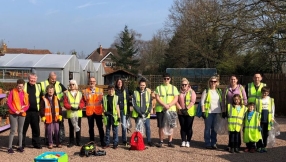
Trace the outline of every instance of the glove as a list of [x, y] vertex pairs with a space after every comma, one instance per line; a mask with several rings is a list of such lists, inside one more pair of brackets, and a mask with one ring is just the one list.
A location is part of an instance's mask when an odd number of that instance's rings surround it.
[[59, 119], [57, 120], [62, 121], [62, 117], [63, 116], [59, 115]]
[[258, 126], [258, 129], [261, 133], [262, 129], [261, 126]]
[[138, 113], [138, 117], [143, 118], [142, 114], [140, 113]]
[[222, 118], [224, 118], [224, 120], [227, 116], [226, 112], [223, 112], [222, 114]]
[[145, 117], [149, 117], [147, 116], [151, 113], [147, 112], [145, 113]]
[[273, 126], [273, 122], [271, 120], [270, 124], [271, 128]]
[[117, 120], [119, 123], [121, 121], [119, 117]]
[[75, 107], [71, 107], [72, 112], [73, 111], [77, 111], [79, 109]]
[[46, 117], [42, 117], [41, 120], [43, 122], [47, 121], [46, 120]]
[[184, 109], [182, 109], [182, 114], [188, 116], [189, 114], [188, 113], [188, 109], [186, 108]]
[[112, 114], [109, 112], [104, 112], [105, 117], [106, 116], [110, 116]]
[[205, 119], [206, 119], [206, 113], [204, 112], [202, 112], [202, 118]]

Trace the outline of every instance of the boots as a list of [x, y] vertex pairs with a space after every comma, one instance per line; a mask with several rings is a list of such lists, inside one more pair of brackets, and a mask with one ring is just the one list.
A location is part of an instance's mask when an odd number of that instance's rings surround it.
[[239, 153], [240, 153], [238, 148], [236, 148], [235, 147], [234, 152]]
[[230, 153], [234, 153], [234, 148], [232, 146], [230, 149]]

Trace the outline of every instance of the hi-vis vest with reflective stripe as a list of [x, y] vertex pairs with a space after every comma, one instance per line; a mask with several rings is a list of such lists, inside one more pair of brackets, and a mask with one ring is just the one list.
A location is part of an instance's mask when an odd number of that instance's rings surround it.
[[[60, 101], [62, 99], [63, 95], [62, 89], [60, 85], [60, 82], [56, 81], [55, 85], [54, 85], [56, 93], [56, 95]], [[49, 84], [48, 80], [44, 80], [46, 81], [42, 81], [41, 84], [43, 95], [47, 94], [46, 93], [46, 88]]]
[[[186, 107], [190, 104], [191, 100], [191, 95], [193, 90], [191, 89], [192, 90], [188, 91], [185, 97], [185, 103]], [[190, 108], [189, 108], [187, 112], [188, 112], [189, 116], [195, 116], [196, 112], [195, 105], [194, 105]]]
[[[271, 130], [271, 125], [270, 123], [272, 122], [273, 114], [272, 106], [274, 105], [274, 99], [270, 97], [269, 96], [269, 101], [270, 99], [268, 106], [268, 113], [269, 111], [268, 116], [268, 130]], [[260, 113], [261, 115], [262, 111], [262, 105], [261, 98], [257, 99], [256, 100], [256, 111]]]
[[[113, 113], [112, 115], [114, 119], [114, 125], [117, 125], [115, 126], [119, 125], [119, 122], [116, 120], [118, 120], [118, 116], [116, 107], [118, 102], [118, 96], [116, 95], [114, 95], [112, 105]], [[106, 94], [103, 98], [103, 103], [104, 111], [107, 112], [107, 103], [108, 105], [107, 100], [107, 96]], [[107, 118], [111, 116], [107, 116], [103, 115], [103, 121], [104, 125], [108, 125], [107, 124], [108, 119]]]
[[[210, 109], [211, 95], [210, 90], [208, 89], [206, 89], [206, 92], [207, 96], [205, 100], [204, 105], [206, 117], [208, 117], [208, 114]], [[220, 107], [222, 102], [222, 97], [221, 96], [222, 94], [221, 89], [217, 89], [216, 87], [216, 92], [218, 93], [219, 97]]]
[[[140, 108], [141, 106], [142, 101], [141, 103], [141, 97], [140, 92], [136, 91], [134, 91], [134, 93], [136, 100], [136, 105]], [[148, 110], [150, 106], [150, 96], [151, 94], [147, 91], [146, 90], [145, 95], [146, 103], [145, 101], [146, 105], [146, 109], [145, 113], [149, 111]], [[138, 112], [134, 111], [136, 110], [134, 108], [132, 112], [132, 117], [137, 118], [138, 116]], [[150, 118], [150, 113], [149, 115], [145, 118]]]
[[[240, 94], [239, 92], [239, 94], [241, 98], [242, 104], [244, 104], [244, 100], [242, 92], [244, 90], [242, 85], [238, 85], [239, 87]], [[230, 88], [226, 88], [225, 97], [225, 105], [227, 105], [227, 96], [229, 89]]]
[[124, 109], [123, 110], [125, 116], [127, 113], [127, 101], [128, 99], [126, 97], [126, 91], [124, 88], [123, 93], [123, 99]]
[[248, 117], [248, 113], [246, 113], [244, 123], [243, 142], [244, 141], [245, 143], [254, 142], [258, 142], [261, 138], [261, 134], [258, 128], [259, 127], [260, 119], [260, 114], [258, 112], [254, 112], [252, 117], [249, 122]]
[[[164, 85], [160, 85], [159, 88], [159, 94], [158, 94], [161, 100], [166, 104], [168, 104], [172, 102], [175, 96], [174, 93], [175, 90], [173, 89], [176, 88], [172, 85], [168, 85], [169, 89], [168, 87], [168, 91], [167, 93]], [[157, 102], [156, 105], [156, 112], [162, 112], [163, 110], [163, 106], [158, 103], [160, 102]], [[176, 111], [176, 107], [174, 104], [173, 107], [172, 105], [168, 111]]]
[[248, 103], [251, 102], [253, 102], [254, 103], [257, 98], [261, 97], [262, 93], [261, 95], [261, 91], [262, 87], [264, 87], [267, 85], [263, 83], [260, 83], [259, 88], [258, 87], [257, 92], [254, 84], [253, 82], [251, 83], [249, 83], [248, 86]]
[[243, 105], [242, 105], [240, 110], [239, 113], [237, 112], [236, 108], [234, 108], [232, 104], [228, 104], [228, 127], [229, 131], [233, 131], [240, 132], [244, 117], [247, 110], [247, 108]]
[[[36, 92], [35, 97], [36, 95], [37, 108], [39, 112], [40, 107], [39, 102], [40, 104], [40, 92], [41, 88], [39, 84], [35, 84]], [[27, 83], [25, 83], [24, 86], [24, 91], [27, 92]]]
[[[75, 98], [74, 97], [69, 90], [66, 94], [68, 99], [68, 101], [71, 106], [71, 107], [75, 107], [78, 108], [80, 103], [80, 101], [82, 97], [82, 93], [78, 91]], [[71, 116], [71, 114], [72, 110], [67, 110], [67, 118], [70, 118]], [[82, 117], [82, 110], [80, 109], [78, 109], [78, 117]]]
[[93, 94], [92, 91], [90, 88], [83, 90], [83, 95], [85, 99], [86, 103], [86, 115], [89, 116], [93, 115], [94, 112], [97, 115], [102, 115], [102, 111], [103, 112], [101, 103], [103, 94], [103, 89], [101, 88], [95, 87], [94, 92]]
[[[48, 124], [53, 122], [52, 116], [52, 112], [50, 103], [48, 99], [44, 96], [42, 97], [45, 103], [45, 115], [46, 119], [45, 123], [47, 123]], [[55, 121], [57, 122], [59, 119], [59, 105], [57, 96], [54, 96], [54, 97], [53, 101], [54, 99], [55, 115]]]

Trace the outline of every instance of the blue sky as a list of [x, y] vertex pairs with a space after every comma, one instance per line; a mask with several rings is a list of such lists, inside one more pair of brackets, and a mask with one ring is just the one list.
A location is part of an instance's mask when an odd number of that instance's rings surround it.
[[150, 40], [157, 30], [162, 28], [168, 16], [170, 8], [174, 0], [84, 0], [1, 0], [1, 8], [0, 12], [2, 17], [0, 20], [0, 40], [4, 40], [7, 44], [9, 48], [25, 48], [48, 49], [52, 52], [56, 53], [58, 51], [68, 53], [74, 48], [78, 53], [82, 51], [87, 55], [89, 54], [101, 44], [104, 48], [108, 48], [113, 43], [116, 36], [123, 30], [125, 25], [141, 34], [143, 40]]

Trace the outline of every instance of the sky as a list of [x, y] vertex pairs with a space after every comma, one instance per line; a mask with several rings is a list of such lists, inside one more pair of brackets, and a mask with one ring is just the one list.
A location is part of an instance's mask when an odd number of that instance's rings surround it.
[[54, 53], [59, 52], [68, 54], [72, 50], [76, 50], [78, 53], [83, 52], [86, 56], [101, 45], [108, 49], [120, 32], [124, 30], [125, 25], [139, 33], [142, 34], [141, 40], [151, 40], [152, 36], [160, 29], [162, 29], [169, 14], [169, 10], [173, 3], [173, 0], [1, 0], [1, 6], [0, 14], [3, 18], [0, 18], [0, 40], [3, 40], [9, 48], [47, 49]]

